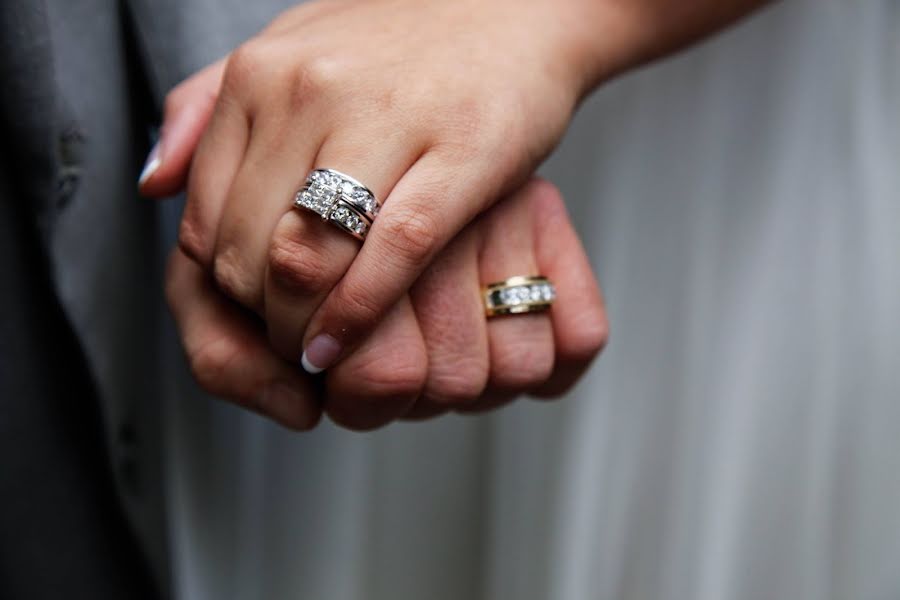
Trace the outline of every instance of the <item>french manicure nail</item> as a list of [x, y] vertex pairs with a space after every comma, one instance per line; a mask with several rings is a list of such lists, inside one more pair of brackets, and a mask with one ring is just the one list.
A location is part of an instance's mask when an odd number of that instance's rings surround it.
[[341, 345], [336, 339], [329, 335], [325, 334], [318, 334], [308, 345], [304, 351], [301, 358], [301, 365], [309, 374], [316, 374], [320, 373], [331, 366], [338, 358], [341, 352]]
[[161, 164], [161, 160], [159, 154], [159, 142], [153, 148], [147, 158], [143, 169], [140, 175], [138, 183], [139, 187], [144, 185], [153, 175], [157, 171]]

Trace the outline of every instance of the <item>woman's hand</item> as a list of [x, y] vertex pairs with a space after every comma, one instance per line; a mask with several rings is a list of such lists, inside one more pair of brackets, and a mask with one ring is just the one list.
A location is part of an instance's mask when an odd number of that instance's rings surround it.
[[[240, 303], [258, 312], [268, 322], [270, 341], [283, 357], [299, 362], [303, 348], [309, 364], [326, 369], [367, 336], [441, 250], [464, 226], [503, 193], [520, 185], [560, 137], [578, 98], [582, 74], [577, 71], [573, 17], [556, 15], [553, 2], [431, 2], [419, 0], [380, 0], [357, 2], [334, 0], [303, 5], [280, 16], [266, 31], [237, 49], [227, 61], [215, 111], [194, 158], [179, 242], [184, 252], [212, 273], [220, 289]], [[363, 246], [313, 216], [290, 209], [293, 195], [312, 167], [329, 167], [348, 173], [371, 188], [384, 205]]]
[[[236, 50], [227, 61], [215, 111], [194, 160], [180, 240], [182, 250], [209, 271], [226, 294], [265, 317], [273, 346], [285, 357], [296, 361], [303, 348], [305, 363], [316, 370], [330, 367], [367, 336], [445, 245], [471, 220], [503, 194], [520, 185], [559, 139], [580, 96], [608, 75], [674, 48], [760, 4], [759, 0], [687, 0], [676, 8], [667, 0], [489, 0], [329, 0], [304, 5], [284, 13], [265, 31]], [[361, 250], [354, 241], [289, 208], [292, 195], [312, 167], [334, 168], [360, 179], [385, 205]], [[152, 194], [155, 186], [152, 168], [144, 177], [144, 190]]]
[[[607, 341], [607, 323], [600, 292], [557, 190], [546, 182], [534, 181], [510, 198], [499, 203], [452, 241], [414, 285], [409, 296], [401, 299], [360, 346], [326, 375], [323, 386], [274, 353], [267, 342], [264, 325], [220, 295], [204, 271], [179, 250], [173, 252], [167, 276], [167, 293], [195, 378], [209, 393], [229, 398], [297, 430], [313, 427], [324, 409], [335, 422], [354, 429], [372, 429], [399, 418], [427, 418], [447, 411], [474, 412], [495, 408], [524, 392], [542, 396], [557, 396], [569, 389]], [[485, 319], [481, 285], [513, 276], [543, 273], [555, 283], [559, 299], [549, 312]]]

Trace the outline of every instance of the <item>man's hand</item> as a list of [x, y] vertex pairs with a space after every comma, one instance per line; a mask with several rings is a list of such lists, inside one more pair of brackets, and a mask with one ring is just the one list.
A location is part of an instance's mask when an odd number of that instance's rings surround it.
[[[457, 237], [415, 283], [410, 295], [394, 305], [369, 338], [327, 374], [323, 385], [301, 372], [297, 365], [278, 356], [267, 343], [265, 325], [218, 293], [212, 280], [177, 248], [172, 254], [167, 277], [167, 294], [196, 380], [210, 393], [226, 397], [295, 429], [307, 429], [316, 424], [323, 409], [337, 423], [356, 429], [370, 429], [400, 418], [425, 418], [449, 411], [476, 412], [494, 408], [526, 392], [545, 397], [559, 396], [574, 384], [606, 342], [608, 328], [600, 290], [557, 190], [548, 183], [536, 180], [508, 199], [501, 202]], [[549, 312], [485, 319], [481, 285], [514, 275], [544, 274], [557, 286], [558, 300]]]
[[[557, 0], [513, 1], [329, 0], [304, 5], [283, 14], [268, 28], [224, 60], [178, 87], [169, 97], [161, 142], [141, 179], [141, 190], [150, 196], [171, 193], [183, 184], [188, 164], [192, 164], [188, 197], [173, 274], [189, 255], [207, 275], [196, 273], [185, 280], [220, 290], [264, 319], [269, 342], [286, 364], [295, 365], [303, 348], [309, 365], [320, 368], [338, 367], [342, 358], [384, 346], [369, 334], [393, 327], [408, 333], [406, 348], [417, 346], [411, 328], [402, 325], [413, 311], [405, 295], [424, 272], [433, 272], [446, 245], [456, 246], [465, 225], [522, 182], [560, 138], [577, 102], [593, 87], [614, 74], [671, 51], [729, 23], [764, 2], [757, 0], [685, 0], [676, 7], [664, 0]], [[356, 242], [309, 216], [289, 209], [291, 197], [313, 166], [336, 168], [364, 181], [385, 204], [362, 250]], [[412, 406], [424, 384], [411, 376], [395, 383], [390, 393]], [[184, 287], [174, 286], [173, 305], [184, 308]], [[329, 352], [315, 354], [316, 342], [329, 341]], [[406, 414], [393, 407], [385, 415]]]

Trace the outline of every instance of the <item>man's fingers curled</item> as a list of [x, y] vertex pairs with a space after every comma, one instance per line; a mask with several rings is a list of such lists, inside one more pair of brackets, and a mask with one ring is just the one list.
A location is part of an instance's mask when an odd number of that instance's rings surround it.
[[321, 412], [313, 384], [297, 368], [278, 357], [269, 347], [264, 333], [249, 315], [218, 293], [203, 270], [177, 248], [170, 257], [167, 272], [166, 296], [177, 324], [186, 355], [193, 374], [199, 385], [211, 394], [229, 399], [244, 407], [266, 415], [288, 427], [300, 430], [310, 429], [318, 422]]

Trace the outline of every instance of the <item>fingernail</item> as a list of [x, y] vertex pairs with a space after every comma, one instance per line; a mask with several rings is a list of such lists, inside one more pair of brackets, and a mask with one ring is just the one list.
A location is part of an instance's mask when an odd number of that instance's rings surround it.
[[341, 345], [336, 339], [329, 335], [325, 334], [318, 334], [308, 345], [304, 351], [301, 358], [301, 365], [309, 374], [318, 374], [328, 368], [336, 361], [340, 354], [341, 350]]
[[153, 148], [147, 158], [138, 182], [139, 187], [144, 185], [153, 175], [158, 169], [161, 163], [161, 160], [159, 156], [159, 142]]

